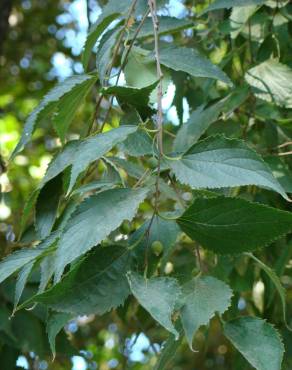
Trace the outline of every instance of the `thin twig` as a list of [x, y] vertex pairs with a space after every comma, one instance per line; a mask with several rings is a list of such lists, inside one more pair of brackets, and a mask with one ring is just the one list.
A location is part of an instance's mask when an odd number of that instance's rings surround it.
[[[118, 73], [115, 85], [117, 86], [122, 72], [127, 62], [128, 57], [130, 52], [139, 33], [149, 13], [149, 10], [147, 10], [144, 15], [131, 40], [131, 42], [128, 47], [123, 61]], [[110, 101], [109, 107], [105, 116], [104, 121], [100, 129], [100, 132], [102, 132], [105, 124], [108, 118], [113, 102], [114, 96], [111, 96]]]
[[159, 49], [159, 36], [158, 38], [159, 30], [159, 23], [158, 19], [157, 14], [156, 0], [148, 0], [149, 7], [152, 19], [154, 33], [155, 51], [156, 66], [157, 72], [157, 76], [159, 83], [157, 89], [157, 127], [158, 131], [157, 136], [158, 158], [157, 173], [155, 188], [156, 188], [155, 195], [155, 213], [159, 212], [158, 211], [159, 189], [159, 181], [161, 169], [161, 160], [163, 153], [163, 122], [162, 99], [162, 82], [163, 74], [161, 68]]

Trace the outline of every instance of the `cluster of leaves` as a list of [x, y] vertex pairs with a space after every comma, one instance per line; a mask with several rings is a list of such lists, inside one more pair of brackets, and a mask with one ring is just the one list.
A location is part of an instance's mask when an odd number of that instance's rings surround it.
[[[217, 322], [223, 334], [250, 364], [258, 370], [280, 370], [283, 362], [284, 347], [280, 333], [266, 319], [273, 322], [289, 340], [285, 291], [281, 279], [291, 256], [292, 215], [289, 206], [292, 187], [289, 162], [278, 159], [291, 136], [288, 109], [292, 107], [292, 72], [288, 58], [292, 48], [288, 41], [291, 6], [286, 1], [258, 0], [240, 1], [216, 0], [208, 6], [203, 2], [195, 8], [187, 3], [190, 15], [180, 19], [157, 13], [156, 7], [164, 7], [167, 1], [110, 0], [88, 34], [82, 58], [85, 74], [70, 77], [51, 90], [27, 119], [21, 138], [12, 155], [12, 161], [29, 142], [36, 128], [49, 121], [60, 139], [61, 147], [49, 164], [45, 175], [24, 206], [17, 250], [4, 258], [0, 265], [0, 283], [17, 273], [12, 312], [18, 320], [24, 308], [32, 307], [45, 318], [50, 348], [56, 354], [55, 338], [67, 322], [79, 315], [109, 315], [115, 312], [125, 327], [130, 327], [131, 316], [152, 326], [158, 323], [170, 333], [156, 362], [155, 369], [166, 369], [185, 337], [190, 349], [196, 348], [196, 335], [201, 327]], [[98, 85], [98, 97], [92, 107], [92, 118], [85, 127], [79, 127], [78, 138], [72, 140], [70, 129], [76, 113], [93, 92]], [[165, 94], [172, 80], [176, 87], [174, 102], [180, 123], [177, 127], [167, 123], [165, 114], [163, 126], [158, 123], [162, 113], [161, 94]], [[262, 304], [252, 303], [253, 284], [265, 281], [267, 301]], [[15, 340], [6, 316], [2, 327], [8, 342]], [[186, 98], [192, 112], [187, 122], [183, 123], [183, 103]], [[249, 304], [244, 314], [239, 314], [237, 304], [241, 295]], [[91, 70], [92, 50], [97, 41], [96, 69]], [[251, 253], [269, 245], [259, 259]], [[126, 83], [118, 84], [123, 71]], [[288, 356], [283, 365], [287, 368], [291, 362]], [[272, 320], [279, 307], [282, 313]], [[274, 270], [267, 265], [266, 261], [271, 261]], [[30, 224], [32, 211], [35, 220]], [[204, 54], [209, 47], [209, 56]]]

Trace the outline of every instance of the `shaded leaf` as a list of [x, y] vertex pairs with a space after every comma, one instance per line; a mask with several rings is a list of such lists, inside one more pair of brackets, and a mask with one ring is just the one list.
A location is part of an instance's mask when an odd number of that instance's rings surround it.
[[123, 108], [124, 103], [125, 104], [135, 108], [141, 115], [144, 118], [151, 114], [153, 111], [148, 105], [151, 92], [155, 89], [158, 84], [158, 80], [144, 87], [139, 88], [127, 86], [116, 86], [104, 87], [101, 91], [102, 94], [107, 95], [115, 95], [115, 96]]
[[37, 201], [35, 209], [35, 226], [39, 236], [41, 240], [42, 239], [46, 238], [51, 232], [55, 222], [56, 217], [59, 204], [59, 199], [62, 193], [62, 176], [57, 176], [57, 177], [48, 182], [40, 191]]
[[149, 135], [145, 130], [138, 129], [137, 131], [131, 134], [119, 145], [122, 151], [127, 154], [131, 156], [135, 156], [137, 157], [147, 155], [152, 155], [155, 149], [152, 138]]
[[56, 351], [55, 344], [55, 340], [57, 335], [64, 327], [67, 323], [72, 317], [72, 315], [67, 313], [51, 312], [50, 313], [47, 319], [46, 329], [51, 350], [53, 354], [53, 357], [55, 357]]
[[152, 317], [169, 331], [175, 335], [178, 340], [179, 334], [175, 328], [171, 320], [171, 316], [175, 308], [175, 306], [180, 294], [180, 288], [175, 278], [158, 277], [147, 279], [145, 279], [137, 273], [131, 272], [127, 275], [132, 293], [143, 307], [150, 313]]
[[235, 254], [253, 250], [270, 244], [275, 240], [288, 233], [292, 230], [292, 215], [291, 213], [256, 203], [249, 202], [243, 199], [218, 197], [210, 199], [196, 199], [194, 202], [177, 221], [181, 228], [188, 236], [197, 241], [205, 248], [220, 254]]
[[275, 271], [265, 264], [260, 260], [250, 253], [246, 254], [255, 261], [266, 273], [269, 277], [273, 283], [280, 297], [282, 305], [284, 322], [286, 326], [290, 330], [292, 330], [288, 325], [287, 321], [286, 312], [286, 293], [285, 289], [282, 284], [279, 277], [276, 273]]
[[258, 370], [280, 370], [284, 351], [284, 348], [278, 333], [272, 326], [263, 320], [253, 317], [241, 317], [225, 323], [224, 326], [224, 333], [227, 337], [237, 349], [246, 359], [250, 364]]

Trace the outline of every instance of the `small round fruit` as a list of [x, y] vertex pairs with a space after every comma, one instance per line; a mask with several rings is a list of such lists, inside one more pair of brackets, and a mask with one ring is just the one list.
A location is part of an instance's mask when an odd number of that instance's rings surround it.
[[120, 228], [120, 232], [125, 235], [129, 234], [131, 230], [131, 225], [129, 221], [125, 221], [121, 224]]
[[153, 253], [157, 256], [159, 256], [163, 251], [163, 244], [159, 241], [154, 241], [151, 246], [151, 249]]

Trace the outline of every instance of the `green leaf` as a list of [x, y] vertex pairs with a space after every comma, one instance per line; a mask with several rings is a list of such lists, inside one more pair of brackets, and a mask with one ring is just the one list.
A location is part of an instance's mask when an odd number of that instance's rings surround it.
[[224, 324], [224, 334], [253, 367], [258, 370], [281, 370], [281, 366], [284, 350], [284, 348], [278, 333], [272, 326], [263, 320], [253, 317], [241, 317], [228, 322]]
[[179, 152], [183, 152], [197, 142], [200, 137], [201, 137], [211, 124], [215, 122], [218, 118], [220, 113], [223, 109], [227, 99], [223, 99], [218, 102], [206, 108], [202, 105], [195, 110], [190, 116], [189, 120], [179, 128], [176, 137], [174, 141], [174, 151]]
[[59, 204], [59, 199], [62, 193], [62, 176], [57, 176], [57, 177], [48, 182], [41, 190], [38, 196], [35, 213], [35, 226], [39, 236], [41, 240], [47, 237], [51, 232], [55, 222], [56, 217]]
[[259, 8], [255, 5], [248, 5], [250, 6], [238, 7], [234, 7], [231, 14], [230, 18], [230, 22], [231, 32], [230, 34], [232, 39], [234, 39], [238, 36], [241, 31], [245, 26], [247, 22], [250, 18], [256, 11]]
[[[158, 31], [159, 35], [171, 34], [187, 28], [191, 27], [195, 24], [188, 19], [180, 19], [172, 17], [166, 16], [159, 16], [159, 29]], [[137, 39], [147, 38], [153, 36], [153, 23], [151, 18], [147, 18], [143, 25], [137, 37]], [[140, 23], [135, 23], [130, 30], [129, 39], [132, 39]]]
[[132, 189], [123, 188], [108, 190], [86, 198], [77, 208], [66, 225], [64, 231], [59, 240], [56, 258], [56, 275], [59, 279], [66, 265], [89, 250], [94, 246], [99, 244], [109, 233], [117, 228], [125, 220], [131, 220], [136, 214], [139, 205], [147, 195], [148, 189]]
[[41, 303], [57, 311], [70, 313], [78, 315], [95, 313], [101, 315], [122, 304], [130, 293], [126, 275], [126, 273], [129, 269], [130, 258], [129, 251], [123, 247], [115, 246], [101, 247], [99, 246], [80, 261], [68, 272], [62, 280], [50, 289], [31, 298], [22, 304], [19, 308], [24, 307], [34, 302]]
[[216, 312], [223, 314], [231, 304], [232, 291], [225, 283], [211, 276], [196, 277], [182, 286], [182, 297], [183, 305], [180, 311], [181, 318], [183, 326], [190, 348], [192, 349], [193, 338], [198, 329], [203, 325], [207, 325]]
[[255, 95], [259, 98], [269, 102], [273, 102], [278, 105], [287, 108], [292, 108], [292, 69], [288, 66], [281, 63], [275, 59], [270, 59], [248, 70], [245, 75], [246, 80], [253, 88]]
[[268, 166], [258, 154], [247, 146], [244, 142], [236, 139], [230, 139], [217, 135], [219, 136], [210, 137], [195, 144], [180, 158], [167, 161], [179, 181], [184, 184], [191, 186], [194, 189], [207, 188], [211, 189], [214, 188], [233, 187], [250, 185], [254, 185], [273, 190], [282, 195], [285, 199], [289, 199], [281, 185], [273, 176]]
[[280, 280], [280, 279], [274, 270], [269, 267], [260, 260], [250, 253], [246, 253], [246, 256], [247, 255], [255, 261], [266, 273], [269, 277], [273, 283], [280, 297], [282, 305], [284, 322], [286, 326], [289, 330], [292, 330], [289, 326], [287, 322], [286, 313], [286, 292]]
[[171, 316], [174, 311], [176, 303], [180, 295], [181, 291], [176, 279], [172, 278], [160, 277], [145, 279], [137, 273], [131, 272], [127, 274], [131, 292], [143, 307], [148, 311], [153, 318], [169, 331], [175, 335], [178, 340], [179, 333], [175, 328], [171, 320]]
[[292, 193], [292, 174], [290, 169], [286, 163], [282, 161], [279, 157], [271, 156], [266, 158], [265, 157], [265, 161], [269, 166], [273, 174], [273, 175], [279, 182], [287, 193]]
[[153, 111], [149, 106], [149, 100], [151, 92], [155, 89], [158, 84], [158, 80], [144, 87], [139, 88], [127, 86], [115, 86], [105, 87], [100, 91], [104, 95], [115, 95], [121, 106], [123, 107], [124, 105], [134, 107], [142, 115], [143, 119], [152, 113]]
[[119, 146], [122, 151], [128, 155], [137, 157], [147, 155], [152, 155], [155, 149], [152, 138], [151, 137], [145, 130], [139, 129], [137, 131], [129, 135]]
[[89, 31], [84, 47], [82, 58], [82, 62], [83, 64], [84, 70], [87, 70], [88, 65], [92, 49], [97, 41], [99, 37], [114, 20], [123, 15], [127, 12], [131, 4], [131, 0], [121, 0], [117, 2], [116, 0], [110, 0], [107, 4], [103, 9], [101, 14], [97, 20], [92, 26]]
[[252, 251], [256, 249], [270, 244], [275, 240], [292, 231], [292, 215], [291, 213], [256, 203], [249, 202], [243, 199], [218, 197], [210, 199], [196, 199], [194, 202], [177, 221], [181, 228], [188, 236], [197, 241], [205, 248], [220, 254], [235, 254], [243, 252]]
[[160, 49], [160, 60], [161, 64], [167, 67], [176, 71], [181, 71], [185, 72], [194, 77], [202, 77], [214, 79], [222, 81], [227, 84], [232, 85], [231, 81], [225, 73], [218, 67], [212, 63], [209, 59], [202, 55], [195, 49], [180, 47], [174, 45], [166, 47]]
[[[86, 75], [76, 75], [68, 78], [60, 83], [49, 92], [43, 99], [37, 108], [31, 113], [26, 122], [23, 131], [21, 138], [17, 145], [12, 154], [13, 159], [24, 147], [30, 140], [35, 128], [43, 119], [48, 117], [56, 108], [59, 109], [54, 119], [58, 121], [57, 117], [60, 113], [67, 112], [65, 116], [68, 118], [71, 107], [71, 98], [66, 96], [75, 96], [76, 92], [82, 89], [82, 92], [85, 84], [88, 87], [89, 82], [93, 84], [96, 80], [96, 76]], [[68, 105], [63, 105], [64, 102]], [[63, 96], [65, 99], [63, 102]], [[65, 94], [69, 93], [69, 95]]]
[[100, 180], [96, 180], [81, 186], [75, 190], [74, 191], [72, 194], [73, 195], [80, 194], [78, 195], [83, 195], [86, 193], [98, 190], [106, 190], [112, 188], [114, 188], [118, 183], [119, 182], [106, 181]]
[[50, 313], [47, 319], [46, 329], [51, 350], [54, 358], [56, 354], [55, 341], [57, 335], [64, 327], [67, 323], [72, 317], [72, 315], [67, 313], [51, 312]]
[[77, 111], [87, 95], [95, 83], [98, 77], [91, 76], [91, 78], [81, 83], [76, 86], [70, 91], [65, 94], [58, 103], [56, 111], [53, 117], [53, 121], [54, 127], [59, 136], [64, 143], [65, 139], [65, 136], [71, 123], [72, 122]]
[[107, 70], [110, 65], [112, 54], [113, 49], [121, 32], [122, 28], [123, 27], [119, 26], [115, 28], [110, 30], [103, 36], [101, 40], [97, 51], [96, 60], [96, 65], [101, 83], [104, 85], [106, 81], [105, 82], [107, 71]]
[[14, 311], [18, 304], [26, 284], [30, 274], [33, 268], [35, 261], [33, 260], [23, 266], [18, 275], [15, 288], [14, 304], [14, 308], [13, 311]]
[[215, 0], [212, 4], [207, 7], [200, 15], [213, 10], [236, 7], [245, 7], [251, 5], [262, 5], [264, 4], [266, 0]]
[[[129, 54], [127, 63], [124, 69], [125, 77], [126, 81], [128, 85], [133, 87], [140, 88], [146, 87], [153, 83], [157, 82], [157, 75], [156, 62], [148, 57], [152, 52], [134, 46]], [[166, 93], [168, 86], [171, 81], [171, 77], [169, 71], [165, 69], [162, 69], [163, 76], [162, 83], [162, 90], [163, 94]], [[155, 103], [157, 99], [157, 87], [150, 93], [150, 102]]]
[[20, 239], [25, 229], [27, 223], [37, 200], [40, 190], [41, 189], [35, 189], [30, 195], [28, 199], [27, 199], [23, 208], [20, 224], [19, 239]]
[[43, 254], [45, 250], [51, 246], [58, 237], [58, 232], [53, 233], [36, 247], [34, 248], [25, 248], [17, 251], [9, 255], [0, 262], [0, 283], [22, 267]]
[[60, 153], [56, 155], [49, 165], [46, 173], [41, 185], [42, 186], [50, 180], [65, 170], [68, 166], [72, 166], [69, 186], [67, 192], [71, 191], [79, 174], [85, 170], [89, 164], [98, 159], [108, 152], [113, 147], [124, 140], [130, 134], [136, 131], [138, 127], [132, 126], [123, 126], [107, 132], [93, 136], [83, 140], [73, 141], [69, 142]]

